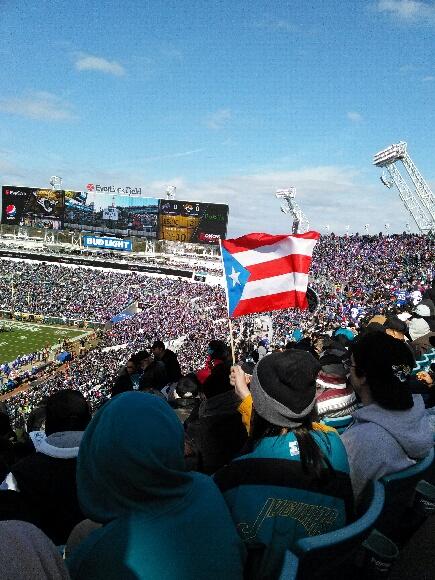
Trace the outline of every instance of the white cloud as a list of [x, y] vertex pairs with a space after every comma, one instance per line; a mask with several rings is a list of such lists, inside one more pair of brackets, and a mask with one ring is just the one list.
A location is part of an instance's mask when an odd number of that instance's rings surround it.
[[296, 25], [285, 19], [279, 18], [267, 18], [255, 24], [256, 28], [261, 28], [273, 31], [295, 32], [299, 29]]
[[162, 197], [168, 185], [177, 186], [177, 199], [228, 204], [230, 209], [228, 235], [232, 237], [255, 231], [263, 231], [277, 234], [291, 231], [291, 219], [280, 211], [280, 201], [274, 197], [276, 190], [296, 186], [296, 200], [309, 220], [311, 229], [324, 232], [323, 226], [329, 223], [331, 231], [344, 235], [346, 224], [350, 225], [350, 232], [362, 232], [364, 224], [369, 223], [371, 234], [383, 230], [386, 222], [391, 224], [391, 232], [401, 232], [405, 230], [405, 224], [412, 221], [400, 201], [398, 193], [394, 188], [387, 191], [380, 181], [374, 168], [368, 180], [363, 171], [353, 167], [343, 166], [326, 166], [304, 167], [291, 171], [261, 171], [249, 174], [236, 174], [196, 181], [189, 180], [185, 176], [168, 174], [152, 181], [146, 178], [146, 170], [117, 170], [113, 166], [103, 167], [90, 163], [84, 168], [66, 159], [60, 159], [56, 162], [46, 155], [36, 163], [31, 157], [24, 159], [20, 155], [18, 163], [14, 162], [14, 154], [8, 154], [10, 167], [4, 167], [3, 183], [31, 185], [47, 183], [47, 175], [62, 175], [64, 187], [83, 190], [87, 182], [98, 182], [107, 184], [139, 186], [151, 197]]
[[425, 24], [430, 23], [435, 23], [435, 7], [433, 3], [424, 2], [419, 0], [377, 0], [376, 9], [380, 12], [387, 13], [400, 20], [405, 22], [416, 23], [421, 23]]
[[[0, 150], [0, 172], [3, 177], [7, 175], [9, 179], [6, 183], [23, 183], [23, 179], [26, 175], [26, 172], [15, 162], [9, 160], [12, 155], [8, 151]], [[4, 179], [2, 183], [5, 183]]]
[[422, 80], [424, 82], [430, 82], [435, 81], [435, 76], [431, 75], [427, 75], [429, 76], [425, 76]]
[[220, 109], [216, 111], [207, 115], [204, 121], [205, 126], [210, 129], [215, 130], [219, 130], [223, 128], [228, 122], [232, 117], [232, 112], [228, 109]]
[[136, 167], [140, 166], [145, 163], [161, 161], [180, 158], [189, 157], [201, 153], [207, 149], [202, 147], [202, 148], [191, 149], [184, 151], [169, 153], [158, 155], [152, 155], [145, 157], [130, 157], [126, 160], [121, 160], [113, 162], [111, 166], [113, 170], [125, 171], [132, 167]]
[[75, 171], [68, 171], [70, 177], [68, 186], [82, 188], [89, 180], [92, 172], [92, 179], [98, 179], [103, 183], [119, 185], [131, 184], [140, 186], [151, 196], [161, 197], [169, 184], [177, 186], [177, 199], [228, 204], [230, 209], [228, 235], [232, 237], [256, 231], [280, 234], [291, 231], [291, 219], [280, 211], [280, 201], [274, 197], [276, 190], [296, 186], [296, 200], [308, 218], [312, 229], [322, 232], [324, 224], [329, 224], [332, 232], [345, 234], [345, 226], [349, 223], [351, 232], [363, 232], [363, 225], [369, 222], [371, 234], [383, 230], [385, 222], [391, 223], [391, 232], [401, 232], [405, 230], [405, 224], [412, 221], [400, 201], [397, 191], [393, 189], [387, 192], [377, 177], [375, 168], [369, 183], [362, 171], [353, 167], [341, 166], [305, 167], [291, 171], [266, 171], [250, 174], [239, 174], [198, 181], [191, 181], [180, 175], [168, 175], [159, 180], [147, 181], [143, 173], [124, 171], [104, 170], [97, 168], [81, 174], [78, 181]]
[[168, 159], [174, 159], [178, 158], [187, 157], [204, 151], [204, 148], [200, 148], [181, 152], [171, 153], [163, 155], [157, 156], [152, 156], [142, 159], [142, 162], [158, 161]]
[[[194, 183], [178, 178], [171, 178], [166, 181], [177, 186], [177, 195], [179, 199], [197, 200], [220, 203], [228, 203], [230, 207], [229, 236], [235, 236], [254, 231], [265, 231], [269, 233], [285, 233], [291, 230], [291, 219], [280, 211], [280, 202], [274, 196], [276, 190], [296, 185], [297, 193], [296, 200], [308, 218], [312, 228], [321, 231], [323, 224], [329, 223], [332, 231], [344, 234], [346, 225], [350, 224], [352, 232], [362, 231], [365, 223], [371, 224], [371, 232], [382, 231], [385, 221], [389, 222], [393, 231], [403, 231], [409, 218], [403, 209], [395, 192], [386, 201], [383, 186], [375, 180], [368, 184], [360, 171], [350, 167], [328, 166], [302, 168], [294, 171], [273, 171], [244, 175], [234, 175], [223, 178]], [[151, 191], [162, 190], [155, 185]]]
[[80, 71], [97, 71], [116, 76], [121, 76], [125, 75], [125, 68], [119, 63], [115, 61], [110, 61], [104, 58], [86, 54], [81, 54], [76, 57], [75, 68]]
[[347, 112], [347, 114], [346, 115], [349, 120], [355, 123], [358, 123], [362, 121], [363, 119], [362, 115], [360, 113], [356, 112]]
[[166, 58], [180, 62], [183, 60], [184, 56], [182, 51], [178, 49], [171, 47], [167, 46], [162, 48], [161, 51], [162, 56], [166, 57]]
[[416, 66], [412, 64], [404, 64], [399, 68], [399, 72], [403, 73], [405, 74], [414, 72], [418, 70]]
[[32, 92], [24, 96], [5, 99], [0, 99], [0, 111], [39, 120], [60, 121], [67, 121], [76, 118], [72, 111], [72, 106], [54, 94], [47, 92]]

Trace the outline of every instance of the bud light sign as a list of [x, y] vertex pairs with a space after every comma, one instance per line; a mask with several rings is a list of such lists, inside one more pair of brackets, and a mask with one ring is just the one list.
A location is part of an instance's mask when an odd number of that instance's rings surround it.
[[85, 235], [82, 239], [83, 246], [88, 247], [97, 248], [103, 250], [132, 251], [132, 241], [116, 238], [102, 237], [98, 237], [91, 235]]

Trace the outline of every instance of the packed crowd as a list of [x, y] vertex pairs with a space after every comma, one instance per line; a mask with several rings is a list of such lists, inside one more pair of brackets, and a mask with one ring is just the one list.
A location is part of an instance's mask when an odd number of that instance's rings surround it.
[[63, 366], [56, 360], [41, 368], [38, 378], [42, 371], [42, 377], [35, 380], [28, 389], [21, 391], [5, 402], [13, 426], [23, 426], [31, 412], [41, 404], [49, 396], [61, 390], [68, 389], [74, 389], [83, 393], [94, 411], [110, 393], [110, 386], [114, 381], [119, 370], [120, 361], [128, 359], [128, 352], [126, 348], [121, 348], [112, 353], [108, 353], [97, 349], [91, 350], [83, 356], [77, 357]]
[[357, 325], [361, 320], [397, 307], [402, 307], [414, 300], [413, 293], [420, 297], [435, 275], [435, 240], [431, 237], [406, 234], [387, 236], [358, 236], [340, 237], [332, 235], [321, 237], [314, 249], [310, 275], [310, 285], [318, 293], [320, 306], [314, 316], [309, 312], [280, 312], [275, 316], [274, 334], [278, 340], [285, 340], [289, 327], [298, 326], [323, 331], [342, 323], [353, 323]]
[[129, 353], [145, 348], [158, 336], [165, 337], [166, 341], [178, 341], [182, 346], [179, 352], [180, 363], [184, 374], [203, 364], [204, 354], [204, 347], [211, 333], [218, 338], [224, 338], [228, 331], [228, 325], [225, 315], [225, 310], [220, 289], [182, 281], [157, 278], [147, 278], [147, 296], [142, 295], [144, 310], [130, 318], [113, 324], [110, 330], [103, 334], [96, 347], [69, 362], [61, 371], [54, 369], [53, 376], [38, 382], [36, 386], [8, 400], [8, 408], [14, 424], [25, 416], [47, 396], [56, 391], [66, 387], [77, 389], [90, 397], [94, 409], [101, 399], [109, 394], [111, 385], [119, 369], [126, 361]]
[[[0, 521], [0, 536], [12, 542], [9, 554], [16, 578], [32, 577], [39, 568], [41, 578], [116, 579], [134, 576], [138, 578], [279, 578], [285, 552], [301, 538], [336, 530], [359, 517], [370, 482], [413, 465], [432, 450], [435, 398], [430, 389], [435, 380], [435, 299], [434, 242], [428, 237], [403, 235], [386, 237], [322, 237], [315, 250], [311, 272], [312, 286], [320, 298], [316, 312], [284, 311], [266, 313], [269, 330], [259, 329], [255, 315], [234, 321], [233, 330], [238, 365], [232, 365], [224, 293], [220, 287], [174, 279], [2, 260], [1, 310], [31, 306], [35, 313], [76, 316], [107, 321], [137, 300], [141, 311], [114, 324], [72, 360], [49, 371], [30, 388], [7, 399], [0, 417]], [[340, 435], [327, 422], [353, 415], [353, 423]], [[26, 558], [20, 560], [20, 544], [27, 537]], [[67, 568], [54, 546], [64, 546]], [[395, 533], [384, 521], [383, 533]]]
[[110, 271], [103, 271], [81, 267], [68, 267], [43, 263], [30, 263], [16, 260], [0, 259], [2, 274], [0, 282], [0, 310], [19, 312], [30, 312], [37, 315], [48, 315], [61, 318], [105, 322], [118, 313], [136, 299], [137, 276], [130, 273], [126, 274]]
[[180, 352], [180, 360], [183, 370], [187, 372], [200, 365], [203, 348], [210, 334], [222, 339], [228, 332], [228, 323], [226, 317], [226, 309], [224, 295], [220, 287], [189, 283], [184, 281], [164, 280], [155, 278], [153, 282], [153, 287], [145, 301], [143, 311], [132, 318], [112, 326], [111, 330], [106, 333], [102, 343], [103, 346], [114, 346], [118, 344], [128, 344], [131, 351], [139, 350], [150, 343], [157, 336], [161, 336], [167, 341], [173, 341], [179, 339], [183, 340], [183, 347]]
[[[208, 337], [223, 339], [228, 336], [225, 296], [221, 287], [163, 278], [43, 264], [33, 264], [2, 260], [4, 275], [0, 283], [0, 309], [28, 309], [34, 312], [68, 317], [73, 316], [107, 321], [136, 299], [143, 311], [114, 325], [104, 335], [96, 349], [70, 364], [69, 386], [86, 393], [98, 386], [107, 395], [116, 369], [125, 363], [129, 353], [145, 348], [157, 337], [180, 344], [179, 359], [184, 374], [202, 365]], [[319, 307], [315, 313], [300, 311], [280, 311], [269, 313], [273, 329], [273, 345], [285, 344], [296, 330], [310, 334], [318, 334], [342, 324], [358, 327], [361, 321], [390, 308], [405, 307], [413, 302], [415, 293], [424, 289], [435, 274], [435, 246], [432, 238], [405, 234], [400, 236], [322, 237], [315, 248], [311, 271], [312, 285], [319, 297]], [[23, 408], [28, 409], [62, 383], [56, 376], [39, 384], [36, 391], [12, 400], [9, 405], [14, 417], [20, 414]], [[256, 339], [252, 332], [246, 335], [247, 321], [253, 323], [254, 317], [246, 317], [242, 322], [234, 320], [234, 334], [239, 350], [253, 349]], [[104, 349], [120, 346], [109, 354]], [[86, 369], [86, 377], [81, 376], [81, 368]], [[378, 271], [385, 273], [380, 281]]]

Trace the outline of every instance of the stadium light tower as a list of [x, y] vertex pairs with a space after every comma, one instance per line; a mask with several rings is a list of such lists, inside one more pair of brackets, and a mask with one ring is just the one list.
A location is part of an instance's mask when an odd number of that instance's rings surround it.
[[[373, 157], [373, 164], [378, 167], [383, 168], [383, 173], [380, 179], [387, 188], [391, 188], [394, 184], [397, 187], [401, 201], [412, 217], [421, 233], [426, 233], [435, 232], [435, 197], [428, 185], [407, 152], [407, 143], [402, 141], [397, 144], [394, 144], [379, 152]], [[399, 161], [402, 163], [414, 187], [414, 192], [400, 173], [398, 166]]]
[[63, 189], [62, 188], [62, 177], [56, 176], [52, 176], [49, 182], [52, 187], [52, 188], [54, 191]]
[[165, 193], [166, 193], [166, 199], [170, 200], [171, 199], [175, 199], [176, 193], [176, 186], [168, 186]]
[[291, 214], [293, 218], [292, 231], [293, 234], [304, 233], [309, 230], [309, 221], [295, 200], [296, 192], [296, 187], [291, 187], [288, 189], [283, 189], [277, 190], [275, 195], [278, 199], [282, 199], [284, 200], [281, 206], [281, 211], [285, 214]]

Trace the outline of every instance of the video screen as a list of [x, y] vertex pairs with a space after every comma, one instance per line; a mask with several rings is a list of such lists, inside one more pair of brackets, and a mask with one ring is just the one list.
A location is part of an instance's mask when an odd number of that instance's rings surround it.
[[2, 223], [6, 224], [24, 226], [43, 227], [55, 229], [61, 229], [63, 226], [64, 212], [64, 191], [58, 190], [9, 186], [2, 186]]
[[149, 198], [137, 196], [119, 195], [65, 191], [65, 227], [72, 228], [77, 228], [100, 232], [142, 236], [156, 238], [158, 218], [158, 200], [154, 198]]
[[225, 239], [227, 230], [228, 214], [228, 206], [224, 204], [219, 204], [196, 202], [173, 200], [160, 200], [159, 211], [159, 239], [195, 243], [214, 244], [218, 244], [220, 239]]

